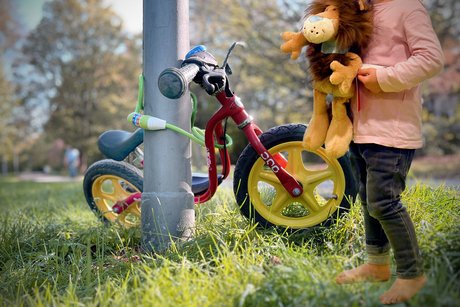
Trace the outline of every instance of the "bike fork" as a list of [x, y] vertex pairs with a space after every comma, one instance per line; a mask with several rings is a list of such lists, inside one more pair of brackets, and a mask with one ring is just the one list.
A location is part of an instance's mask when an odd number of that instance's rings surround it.
[[142, 194], [141, 192], [137, 192], [130, 195], [126, 198], [122, 200], [116, 202], [116, 204], [112, 206], [112, 211], [117, 214], [120, 214], [125, 210], [131, 205], [135, 202], [141, 200]]
[[289, 194], [293, 197], [298, 197], [303, 193], [303, 189], [299, 182], [288, 172], [285, 169], [287, 162], [285, 158], [281, 154], [277, 154], [273, 155], [267, 150], [258, 137], [256, 131], [260, 130], [252, 123], [250, 123], [242, 129], [246, 135], [251, 145], [258, 154], [265, 162], [266, 165], [270, 168], [280, 181], [280, 182]]

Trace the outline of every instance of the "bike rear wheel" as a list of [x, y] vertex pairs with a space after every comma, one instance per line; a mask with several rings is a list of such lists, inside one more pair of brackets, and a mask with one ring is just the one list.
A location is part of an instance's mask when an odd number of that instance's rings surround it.
[[88, 204], [92, 211], [103, 221], [107, 223], [118, 223], [127, 228], [140, 225], [141, 204], [140, 200], [135, 202], [127, 207], [124, 211], [119, 214], [115, 213], [112, 208], [118, 201], [122, 201], [133, 193], [142, 192], [143, 188], [143, 172], [128, 163], [107, 159], [96, 162], [89, 167], [84, 176], [83, 185], [84, 194]]
[[234, 193], [242, 214], [263, 227], [278, 226], [295, 229], [309, 228], [318, 225], [327, 225], [342, 213], [348, 211], [350, 207], [350, 203], [357, 193], [357, 188], [350, 161], [347, 155], [337, 160], [327, 156], [323, 147], [314, 152], [306, 151], [302, 145], [302, 141], [306, 126], [301, 124], [291, 124], [272, 128], [261, 135], [260, 139], [266, 148], [272, 155], [281, 154], [287, 161], [287, 170], [303, 187], [304, 193], [298, 197], [292, 197], [283, 187], [276, 176], [249, 144], [240, 156], [235, 167], [234, 178]]

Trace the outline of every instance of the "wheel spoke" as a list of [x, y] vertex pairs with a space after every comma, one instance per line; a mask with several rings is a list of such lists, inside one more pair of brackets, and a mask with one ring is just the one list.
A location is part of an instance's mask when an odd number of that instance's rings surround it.
[[126, 214], [124, 214], [124, 211], [121, 215], [120, 213], [116, 218], [116, 221], [122, 225], [126, 226], [124, 227], [129, 227], [129, 224], [127, 220], [126, 222]]
[[141, 214], [140, 209], [137, 205], [138, 203], [136, 202], [128, 206], [122, 213], [117, 216], [117, 221], [126, 227], [132, 227], [140, 224], [140, 218]]
[[108, 194], [103, 191], [99, 191], [98, 195], [99, 196], [94, 198], [103, 201], [110, 201], [115, 202], [119, 200], [116, 194]]
[[281, 186], [281, 184], [279, 180], [275, 174], [270, 170], [271, 171], [264, 171], [259, 173], [259, 180], [262, 181], [263, 181], [275, 187], [277, 187]]
[[313, 212], [317, 212], [321, 210], [322, 208], [319, 204], [313, 193], [304, 191], [304, 192], [299, 200], [301, 200], [301, 201], [306, 208]]
[[334, 171], [329, 168], [326, 169], [317, 171], [310, 171], [306, 179], [307, 183], [316, 186], [320, 184], [320, 183], [333, 178], [333, 172]]
[[106, 211], [101, 211], [101, 214], [105, 216], [105, 215], [109, 214], [113, 214], [114, 213], [111, 209]]
[[139, 202], [137, 201], [131, 204], [125, 209], [123, 213], [126, 212], [126, 214], [128, 214], [130, 213], [140, 217], [140, 212], [138, 204]]
[[288, 201], [290, 197], [290, 196], [282, 187], [277, 189], [277, 192], [275, 197], [270, 208], [271, 212], [279, 215], [284, 208], [285, 208]]
[[119, 180], [115, 179], [111, 179], [114, 190], [114, 193], [112, 194], [120, 196], [121, 195], [129, 195], [125, 188], [123, 188]]

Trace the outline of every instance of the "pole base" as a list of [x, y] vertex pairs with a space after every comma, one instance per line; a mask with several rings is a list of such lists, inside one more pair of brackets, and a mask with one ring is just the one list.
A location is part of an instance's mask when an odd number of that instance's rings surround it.
[[142, 237], [142, 250], [146, 252], [161, 252], [169, 248], [172, 243], [176, 241], [186, 241], [192, 237], [195, 224], [195, 212], [193, 202], [194, 195], [190, 192], [171, 192], [155, 193], [142, 193], [141, 217]]

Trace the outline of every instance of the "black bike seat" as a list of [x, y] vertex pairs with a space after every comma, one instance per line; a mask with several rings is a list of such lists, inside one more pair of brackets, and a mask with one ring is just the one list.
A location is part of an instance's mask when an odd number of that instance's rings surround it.
[[[195, 196], [196, 196], [200, 195], [206, 192], [209, 186], [209, 179], [208, 174], [198, 173], [193, 173], [192, 176], [192, 191]], [[218, 185], [222, 182], [223, 178], [223, 174], [218, 174]]]
[[110, 130], [103, 133], [99, 136], [98, 143], [99, 150], [108, 158], [115, 160], [120, 161], [124, 160], [136, 147], [143, 143], [143, 139], [144, 133], [143, 129], [139, 128], [133, 132], [130, 132], [122, 130]]

